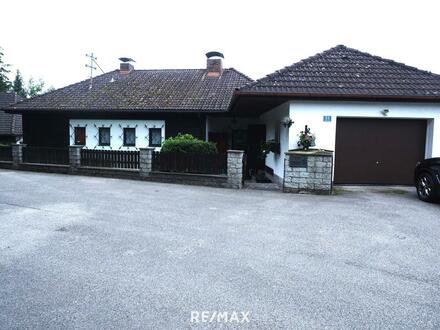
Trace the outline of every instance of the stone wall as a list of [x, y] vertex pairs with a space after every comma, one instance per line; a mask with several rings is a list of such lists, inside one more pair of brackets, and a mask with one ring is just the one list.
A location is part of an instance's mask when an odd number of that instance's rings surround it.
[[164, 172], [160, 172], [156, 171], [151, 173], [148, 177], [143, 179], [157, 182], [172, 183], [179, 184], [194, 185], [203, 186], [218, 187], [229, 188], [228, 179], [227, 175], [220, 175], [198, 174], [182, 173]]
[[139, 157], [140, 161], [139, 166], [140, 175], [143, 177], [148, 177], [152, 171], [153, 156], [154, 148], [148, 147], [146, 148], [140, 148], [140, 153]]
[[73, 172], [77, 171], [77, 170], [81, 165], [81, 152], [82, 146], [69, 146], [69, 156], [70, 170]]
[[12, 165], [15, 169], [16, 168], [23, 162], [23, 147], [27, 146], [24, 144], [14, 144], [10, 147], [12, 147]]
[[284, 172], [283, 192], [304, 193], [331, 194], [332, 188], [333, 151], [317, 150], [311, 150], [309, 151], [292, 151], [286, 152]]
[[230, 188], [237, 189], [241, 189], [243, 185], [243, 159], [244, 151], [240, 150], [227, 150], [227, 165], [228, 187]]
[[81, 146], [69, 146], [69, 165], [35, 164], [23, 163], [22, 151], [23, 145], [14, 145], [12, 150], [13, 156], [13, 162], [0, 162], [0, 168], [13, 168], [21, 170], [61, 173], [118, 178], [133, 179], [150, 181], [218, 187], [238, 189], [242, 188], [243, 172], [243, 151], [229, 150], [227, 156], [227, 175], [196, 174], [188, 173], [156, 172], [152, 170], [153, 154], [154, 148], [140, 148], [139, 169], [126, 169], [81, 166]]

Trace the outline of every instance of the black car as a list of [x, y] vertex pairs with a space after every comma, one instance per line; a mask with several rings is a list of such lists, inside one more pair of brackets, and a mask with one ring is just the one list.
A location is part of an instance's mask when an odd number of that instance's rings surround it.
[[430, 158], [417, 163], [415, 171], [415, 184], [417, 191], [418, 196], [422, 201], [431, 202], [440, 201], [440, 158]]

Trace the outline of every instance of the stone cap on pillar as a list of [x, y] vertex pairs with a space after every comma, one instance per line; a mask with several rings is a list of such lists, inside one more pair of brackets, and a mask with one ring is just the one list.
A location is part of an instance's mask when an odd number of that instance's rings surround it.
[[69, 145], [69, 148], [77, 148], [81, 149], [84, 148], [84, 145]]
[[141, 148], [137, 148], [140, 150], [155, 150], [155, 147], [139, 147]]
[[18, 143], [14, 143], [10, 145], [13, 146], [19, 146], [26, 147], [27, 145], [28, 144]]
[[227, 153], [238, 153], [236, 154], [244, 153], [244, 150], [227, 150]]
[[333, 151], [329, 150], [319, 149], [313, 149], [305, 150], [300, 149], [296, 150], [290, 150], [284, 153], [287, 155], [293, 155], [312, 156], [331, 156], [333, 155]]

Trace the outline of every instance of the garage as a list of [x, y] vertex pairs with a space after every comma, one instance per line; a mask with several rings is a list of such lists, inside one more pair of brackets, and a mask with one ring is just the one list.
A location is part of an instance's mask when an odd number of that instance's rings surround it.
[[416, 163], [424, 158], [425, 154], [426, 128], [427, 120], [398, 119], [338, 118], [336, 128], [335, 169], [334, 182], [340, 184], [413, 184], [413, 174]]

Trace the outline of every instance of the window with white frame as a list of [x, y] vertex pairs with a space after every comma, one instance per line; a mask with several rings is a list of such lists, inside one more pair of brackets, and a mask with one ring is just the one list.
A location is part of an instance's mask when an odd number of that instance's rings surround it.
[[110, 146], [111, 135], [110, 134], [110, 128], [108, 127], [100, 127], [99, 130], [99, 146]]
[[134, 128], [124, 128], [123, 131], [123, 145], [126, 146], [135, 146], [136, 144], [136, 129]]
[[75, 127], [74, 130], [74, 143], [75, 145], [84, 146], [86, 143], [86, 128], [84, 127]]
[[150, 128], [149, 131], [149, 146], [152, 147], [159, 147], [161, 146], [162, 138], [162, 132], [161, 128]]

